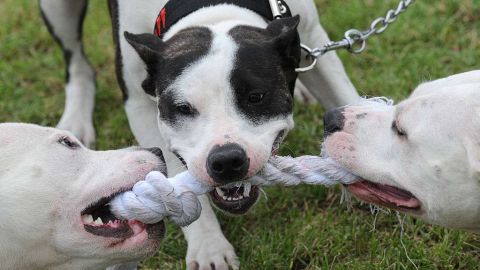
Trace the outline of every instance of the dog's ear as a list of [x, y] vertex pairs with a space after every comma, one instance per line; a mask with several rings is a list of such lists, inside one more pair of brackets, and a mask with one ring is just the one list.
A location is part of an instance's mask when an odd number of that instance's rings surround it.
[[140, 34], [136, 35], [128, 32], [123, 32], [126, 39], [137, 52], [141, 59], [146, 63], [147, 69], [148, 77], [143, 81], [142, 86], [146, 93], [152, 96], [156, 97], [155, 86], [155, 81], [154, 77], [158, 68], [159, 63], [161, 63], [162, 59], [161, 52], [165, 47], [165, 43], [158, 37], [154, 35], [150, 34]]
[[148, 65], [159, 63], [158, 62], [161, 57], [160, 53], [165, 46], [165, 43], [158, 37], [152, 34], [132, 34], [128, 32], [123, 32], [126, 39], [137, 52], [144, 62]]
[[300, 40], [297, 28], [299, 24], [300, 20], [300, 15], [295, 15], [297, 16], [286, 18], [278, 19], [271, 22], [267, 27], [267, 32], [274, 38], [270, 41], [273, 42], [274, 47], [288, 62], [288, 64], [292, 64], [298, 66], [300, 59], [301, 51], [300, 44]]

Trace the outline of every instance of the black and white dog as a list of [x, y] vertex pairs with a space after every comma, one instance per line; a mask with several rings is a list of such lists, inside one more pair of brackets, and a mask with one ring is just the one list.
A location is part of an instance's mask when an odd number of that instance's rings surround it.
[[[246, 179], [256, 174], [264, 165], [278, 145], [293, 127], [292, 109], [294, 88], [297, 77], [296, 68], [301, 64], [299, 40], [310, 46], [325, 44], [329, 40], [320, 23], [313, 0], [286, 0], [291, 12], [295, 16], [271, 21], [260, 15], [255, 6], [269, 5], [267, 0], [182, 1], [170, 0], [177, 5], [166, 14], [166, 21], [189, 9], [159, 37], [151, 34], [158, 15], [168, 1], [128, 0], [109, 0], [116, 46], [117, 76], [125, 97], [125, 106], [131, 128], [140, 145], [144, 147], [160, 146], [164, 152], [169, 173], [173, 175], [185, 170], [185, 166], [201, 181], [213, 186], [219, 186]], [[81, 40], [81, 28], [87, 4], [86, 0], [69, 1], [55, 0], [40, 0], [40, 7], [51, 32], [63, 48], [67, 64], [67, 97], [65, 110], [58, 126], [71, 131], [87, 145], [92, 145], [94, 138], [92, 119], [95, 87], [94, 73], [83, 52]], [[227, 269], [238, 265], [234, 249], [224, 236], [206, 197], [201, 199], [203, 210], [201, 218], [183, 231], [188, 241], [187, 264], [191, 269]], [[297, 86], [310, 91], [327, 109], [355, 102], [358, 96], [337, 56], [331, 53], [322, 57], [311, 72], [300, 74]], [[257, 201], [259, 188], [246, 186], [239, 189], [218, 188], [210, 196], [214, 204], [224, 211], [239, 214], [244, 213]], [[203, 4], [192, 11], [191, 5]], [[160, 27], [166, 22], [160, 15]]]

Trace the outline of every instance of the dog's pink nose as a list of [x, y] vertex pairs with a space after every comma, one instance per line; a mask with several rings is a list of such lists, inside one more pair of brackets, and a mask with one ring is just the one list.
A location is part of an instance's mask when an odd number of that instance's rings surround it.
[[207, 158], [207, 171], [210, 176], [218, 183], [225, 184], [241, 180], [247, 175], [249, 164], [250, 163], [245, 151], [240, 145], [231, 143], [220, 146], [216, 146], [212, 149]]

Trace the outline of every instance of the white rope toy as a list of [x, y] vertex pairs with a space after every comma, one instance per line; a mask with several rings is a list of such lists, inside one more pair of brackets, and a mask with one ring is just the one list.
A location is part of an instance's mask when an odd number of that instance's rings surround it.
[[252, 184], [259, 185], [281, 185], [288, 186], [304, 184], [331, 186], [337, 184], [350, 184], [359, 180], [358, 177], [350, 173], [341, 167], [335, 162], [328, 157], [308, 156], [301, 156], [296, 158], [290, 157], [275, 156], [271, 158], [263, 170], [256, 176], [251, 179]]
[[[176, 224], [180, 226], [187, 226], [199, 217], [201, 210], [201, 206], [196, 196], [205, 194], [214, 188], [203, 184], [186, 171], [172, 178], [166, 178], [162, 173], [154, 171], [148, 174], [145, 180], [135, 184], [132, 190], [118, 195], [111, 201], [110, 206], [112, 213], [118, 217], [130, 220], [135, 219], [147, 224], [154, 224], [168, 217]], [[278, 156], [271, 159], [264, 169], [256, 176], [246, 181], [256, 185], [282, 185], [289, 186], [303, 184], [332, 186], [339, 183], [348, 184], [355, 182], [359, 179], [342, 168], [328, 157], [304, 156], [295, 158]], [[232, 187], [240, 183], [231, 183]]]
[[130, 220], [134, 219], [142, 222], [146, 224], [154, 224], [168, 217], [172, 221], [179, 226], [186, 226], [190, 224], [198, 218], [201, 212], [201, 205], [196, 196], [209, 192], [211, 188], [207, 186], [203, 185], [187, 172], [179, 174], [173, 178], [167, 178], [161, 173], [157, 171], [149, 172], [144, 181], [140, 181], [135, 184], [132, 190], [117, 195], [110, 203], [110, 209], [116, 217]]

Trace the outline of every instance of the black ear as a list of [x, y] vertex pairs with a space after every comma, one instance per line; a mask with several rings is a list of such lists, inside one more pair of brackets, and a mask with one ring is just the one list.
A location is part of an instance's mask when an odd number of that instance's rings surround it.
[[128, 32], [123, 32], [126, 39], [137, 52], [144, 62], [148, 65], [157, 63], [161, 57], [160, 53], [165, 46], [164, 42], [158, 37], [152, 34], [132, 34]]
[[137, 52], [138, 54], [145, 63], [147, 67], [148, 77], [143, 81], [142, 86], [146, 93], [152, 96], [156, 97], [155, 76], [159, 65], [162, 61], [161, 51], [165, 48], [165, 43], [158, 37], [154, 35], [150, 34], [140, 34], [136, 35], [128, 32], [123, 32], [126, 39]]
[[267, 27], [267, 31], [273, 38], [271, 41], [276, 49], [281, 55], [285, 57], [289, 65], [293, 65], [298, 66], [300, 59], [301, 52], [300, 41], [299, 35], [297, 30], [300, 20], [300, 15], [295, 15], [297, 16], [286, 18], [278, 19], [271, 22]]

